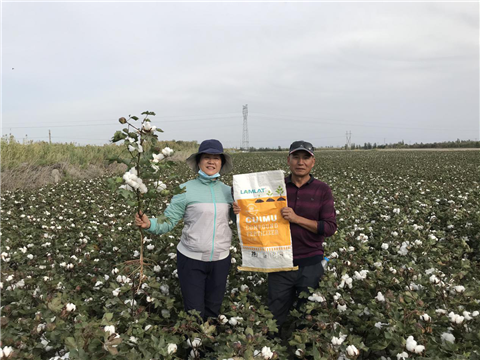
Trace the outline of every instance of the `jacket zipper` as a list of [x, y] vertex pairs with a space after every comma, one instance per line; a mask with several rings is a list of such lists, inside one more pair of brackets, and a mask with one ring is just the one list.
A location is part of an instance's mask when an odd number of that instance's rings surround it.
[[216, 217], [217, 213], [215, 196], [212, 183], [210, 183], [210, 188], [212, 196], [212, 199], [214, 207], [214, 224], [212, 242], [212, 248], [211, 252], [210, 261], [214, 260], [213, 259], [214, 251], [215, 238], [216, 222]]

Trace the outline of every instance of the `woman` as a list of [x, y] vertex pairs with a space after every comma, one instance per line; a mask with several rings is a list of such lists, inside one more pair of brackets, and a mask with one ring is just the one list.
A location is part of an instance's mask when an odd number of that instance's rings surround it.
[[226, 288], [226, 282], [231, 263], [230, 250], [232, 232], [229, 226], [230, 210], [233, 200], [230, 187], [226, 185], [219, 180], [220, 175], [229, 172], [233, 167], [231, 157], [223, 151], [223, 145], [217, 140], [211, 139], [202, 142], [197, 153], [192, 154], [186, 161], [190, 168], [199, 174], [196, 178], [181, 185], [186, 191], [173, 197], [170, 204], [164, 213], [168, 221], [158, 224], [155, 218], [150, 219], [144, 214], [136, 214], [135, 224], [153, 234], [163, 234], [169, 232], [183, 217], [184, 225], [180, 241], [177, 247], [177, 269], [184, 303], [185, 311], [196, 310], [200, 313], [203, 320], [218, 316]]

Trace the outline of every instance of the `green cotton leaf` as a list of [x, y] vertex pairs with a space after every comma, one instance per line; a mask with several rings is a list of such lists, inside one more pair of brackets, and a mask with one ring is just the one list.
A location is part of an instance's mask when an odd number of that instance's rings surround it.
[[129, 200], [129, 199], [133, 199], [135, 198], [135, 194], [131, 191], [124, 189], [118, 189], [118, 193], [126, 199]]
[[163, 133], [164, 131], [162, 129], [158, 128], [157, 127], [156, 131], [159, 132]]
[[74, 338], [73, 337], [69, 337], [65, 339], [65, 344], [69, 350], [73, 349], [77, 349], [78, 347]]
[[128, 136], [120, 131], [116, 131], [111, 141], [113, 142], [111, 143], [115, 143], [124, 139]]
[[106, 313], [104, 316], [105, 319], [110, 322], [111, 321], [113, 317], [113, 313]]
[[50, 310], [56, 313], [60, 312], [62, 310], [63, 306], [61, 298], [61, 294], [58, 294], [52, 301], [47, 304], [49, 305], [47, 305]]
[[246, 336], [247, 335], [251, 335], [253, 336], [254, 334], [253, 329], [249, 327], [247, 327], [245, 331]]
[[266, 324], [269, 330], [269, 331], [273, 332], [277, 332], [278, 330], [276, 321], [272, 319], [268, 319], [270, 320], [267, 320]]
[[149, 116], [149, 115], [153, 116], [157, 115], [153, 112], [145, 111], [146, 112], [142, 112], [141, 115], [145, 115]]
[[320, 354], [317, 347], [317, 343], [315, 342], [313, 343], [312, 354], [314, 358], [314, 360], [320, 360], [321, 358]]
[[139, 119], [137, 116], [130, 116], [130, 118], [136, 121]]

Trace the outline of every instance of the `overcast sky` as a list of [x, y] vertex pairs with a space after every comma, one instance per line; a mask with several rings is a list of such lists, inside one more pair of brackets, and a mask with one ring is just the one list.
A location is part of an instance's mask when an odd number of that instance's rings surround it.
[[75, 142], [79, 144], [105, 144], [121, 126], [117, 121], [120, 116], [137, 115], [146, 110], [157, 112], [152, 122], [165, 131], [159, 139], [194, 140], [217, 138], [228, 147], [240, 147], [242, 143], [243, 121], [242, 106], [248, 104], [248, 127], [250, 147], [287, 147], [293, 140], [306, 139], [318, 146], [344, 145], [348, 130], [354, 143], [429, 142], [479, 138], [479, 3], [385, 2], [196, 3], [48, 2], [2, 2], [2, 134], [12, 134], [18, 139], [47, 140], [50, 129], [53, 142]]

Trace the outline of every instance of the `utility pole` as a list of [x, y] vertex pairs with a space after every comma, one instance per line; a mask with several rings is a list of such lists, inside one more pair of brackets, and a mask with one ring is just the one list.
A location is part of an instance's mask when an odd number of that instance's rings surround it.
[[49, 129], [49, 142], [51, 145], [51, 132]]
[[347, 131], [346, 134], [346, 140], [347, 146], [347, 150], [351, 150], [351, 132]]
[[248, 108], [248, 104], [247, 104], [243, 106], [243, 126], [242, 145], [242, 150], [244, 151], [248, 151], [250, 147], [249, 146], [248, 123], [247, 125]]

